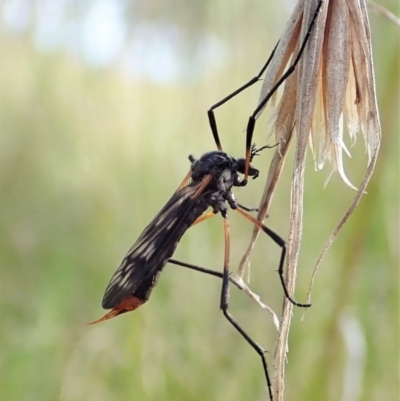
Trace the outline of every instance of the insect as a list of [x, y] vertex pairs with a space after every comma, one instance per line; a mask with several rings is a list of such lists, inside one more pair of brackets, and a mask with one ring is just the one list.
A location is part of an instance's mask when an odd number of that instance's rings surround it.
[[[321, 6], [322, 0], [318, 6], [298, 54], [291, 66], [282, 76], [249, 118], [246, 133], [246, 149], [244, 158], [233, 158], [223, 151], [220, 140], [215, 117], [214, 110], [259, 80], [273, 58], [273, 52], [257, 76], [210, 108], [208, 112], [208, 117], [212, 133], [218, 150], [205, 153], [197, 160], [192, 154], [189, 158], [191, 165], [189, 172], [171, 198], [146, 228], [128, 252], [107, 286], [102, 303], [103, 308], [112, 310], [103, 317], [93, 323], [98, 323], [138, 308], [148, 300], [163, 268], [169, 262], [222, 277], [222, 285], [220, 307], [228, 320], [261, 357], [270, 397], [272, 401], [272, 390], [265, 357], [265, 351], [249, 337], [228, 311], [229, 299], [229, 256], [230, 250], [229, 221], [227, 217], [228, 207], [238, 212], [252, 223], [258, 226], [282, 249], [278, 271], [285, 295], [295, 306], [308, 307], [312, 305], [296, 302], [289, 294], [284, 280], [283, 269], [286, 252], [285, 241], [278, 235], [249, 214], [249, 210], [236, 202], [232, 188], [246, 186], [249, 177], [258, 178], [259, 172], [251, 163], [260, 152], [269, 146], [258, 148], [252, 143], [252, 139], [257, 115], [278, 88], [295, 69], [302, 55]], [[170, 259], [174, 252], [180, 239], [190, 227], [219, 213], [223, 216], [225, 239], [224, 265], [223, 272], [219, 273], [192, 265]], [[210, 212], [205, 213], [208, 208], [212, 208]]]
[[[156, 284], [160, 273], [173, 254], [181, 237], [191, 226], [210, 217], [215, 214], [220, 213], [227, 222], [227, 204], [233, 209], [240, 208], [231, 190], [233, 186], [246, 186], [246, 181], [240, 179], [239, 174], [245, 174], [246, 162], [244, 158], [236, 159], [219, 150], [206, 153], [198, 159], [190, 155], [191, 168], [189, 173], [172, 197], [146, 228], [135, 243], [130, 249], [112, 278], [106, 289], [102, 304], [105, 309], [113, 309], [99, 321], [107, 320], [118, 315], [135, 309], [148, 300], [152, 290]], [[268, 146], [257, 149], [253, 144], [250, 154], [250, 161], [262, 150]], [[258, 177], [259, 171], [249, 164], [248, 175], [254, 178]], [[213, 208], [211, 212], [203, 214], [209, 207]], [[242, 206], [240, 210], [245, 213], [242, 209], [247, 209]]]

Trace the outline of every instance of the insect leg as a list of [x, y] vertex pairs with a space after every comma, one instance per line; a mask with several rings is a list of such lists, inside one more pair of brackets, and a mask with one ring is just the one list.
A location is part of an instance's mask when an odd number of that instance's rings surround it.
[[323, 0], [321, 0], [318, 4], [307, 32], [303, 40], [302, 44], [298, 53], [293, 63], [281, 77], [272, 88], [268, 94], [262, 100], [253, 113], [249, 118], [249, 119], [246, 131], [246, 154], [245, 175], [242, 181], [246, 185], [248, 177], [248, 173], [251, 156], [251, 151], [252, 139], [257, 115], [265, 106], [270, 99], [282, 84], [295, 70], [305, 49], [305, 47], [309, 39], [315, 22], [317, 18], [323, 2]]
[[198, 198], [206, 187], [211, 181], [213, 177], [212, 174], [209, 174], [205, 175], [198, 187], [196, 191], [191, 197], [191, 199], [195, 199]]
[[204, 214], [196, 219], [192, 224], [191, 226], [193, 226], [201, 222], [214, 216], [215, 216], [216, 213], [212, 212], [207, 212], [209, 213]]
[[268, 372], [267, 364], [265, 356], [265, 351], [245, 332], [228, 311], [229, 297], [229, 280], [230, 282], [229, 267], [230, 241], [229, 234], [229, 221], [225, 216], [224, 221], [225, 251], [224, 256], [224, 260], [223, 281], [222, 285], [220, 307], [222, 310], [224, 315], [227, 319], [244, 338], [257, 353], [261, 357], [263, 368], [265, 375], [268, 387], [269, 396], [271, 401], [273, 401], [271, 381]]
[[[203, 273], [217, 277], [221, 278], [222, 280], [223, 276], [222, 272], [209, 269], [191, 264], [173, 259], [169, 259], [168, 263], [174, 264], [175, 265], [184, 267]], [[235, 285], [235, 286], [241, 290], [243, 289], [243, 288], [234, 277], [229, 276], [229, 281]]]
[[257, 212], [260, 210], [257, 208], [251, 208], [244, 206], [246, 205], [239, 204], [237, 201], [237, 206], [244, 210], [248, 212]]
[[289, 293], [285, 282], [283, 272], [284, 274], [284, 264], [286, 253], [286, 245], [284, 240], [277, 234], [264, 225], [256, 219], [244, 211], [238, 208], [237, 211], [246, 218], [263, 230], [276, 244], [282, 248], [281, 254], [278, 271], [280, 279], [286, 298], [294, 305], [300, 307], [307, 308], [313, 305], [309, 303], [300, 303], [294, 300]]
[[207, 113], [208, 115], [209, 122], [214, 139], [218, 150], [222, 150], [222, 148], [219, 137], [216, 120], [214, 114], [214, 110], [222, 105], [240, 93], [260, 80], [260, 78], [263, 74], [270, 63], [274, 55], [275, 50], [278, 44], [277, 44], [259, 73], [245, 84], [212, 106], [210, 108]]

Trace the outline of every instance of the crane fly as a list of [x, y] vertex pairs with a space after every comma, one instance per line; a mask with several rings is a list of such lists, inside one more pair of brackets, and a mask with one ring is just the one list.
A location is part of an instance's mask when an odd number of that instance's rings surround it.
[[[222, 151], [212, 151], [205, 154], [198, 159], [191, 155], [188, 159], [192, 162], [190, 172], [171, 198], [146, 228], [128, 252], [107, 286], [102, 303], [103, 308], [112, 310], [93, 324], [104, 321], [123, 313], [134, 310], [144, 303], [149, 299], [152, 290], [156, 284], [160, 273], [173, 254], [181, 237], [191, 226], [219, 212], [225, 219], [227, 215], [227, 204], [233, 209], [238, 209], [238, 205], [231, 190], [232, 186], [244, 186], [244, 181], [240, 179], [239, 174], [244, 174], [246, 162], [244, 158], [234, 159]], [[250, 165], [248, 175], [254, 178], [258, 177], [259, 171]], [[267, 146], [257, 149], [253, 146], [251, 152], [251, 159]], [[210, 206], [213, 210], [208, 214], [202, 215]]]
[[[105, 291], [102, 303], [103, 308], [112, 310], [103, 317], [89, 324], [98, 323], [136, 309], [148, 300], [162, 270], [168, 262], [223, 278], [220, 301], [220, 308], [227, 319], [258, 354], [261, 359], [271, 401], [273, 401], [272, 387], [264, 351], [243, 329], [228, 311], [229, 299], [229, 255], [230, 246], [229, 223], [227, 216], [228, 207], [237, 212], [257, 226], [281, 248], [281, 253], [278, 270], [280, 279], [286, 298], [294, 305], [305, 308], [310, 307], [309, 303], [298, 303], [290, 296], [285, 283], [283, 270], [286, 253], [285, 241], [277, 234], [248, 213], [249, 209], [236, 202], [232, 188], [247, 186], [249, 176], [256, 179], [260, 172], [250, 164], [260, 151], [271, 146], [264, 146], [258, 149], [251, 143], [257, 116], [282, 83], [293, 73], [303, 53], [324, 0], [320, 0], [298, 53], [291, 65], [259, 104], [247, 122], [245, 157], [235, 159], [223, 151], [217, 127], [214, 110], [247, 88], [259, 81], [273, 57], [275, 49], [261, 70], [254, 78], [211, 107], [208, 111], [209, 124], [218, 150], [205, 153], [198, 159], [190, 155], [191, 168], [186, 177], [167, 203], [145, 229], [131, 248], [112, 277]], [[223, 273], [171, 259], [179, 241], [185, 232], [192, 226], [219, 213], [223, 216], [225, 243]], [[212, 209], [209, 213], [205, 213], [208, 208]]]

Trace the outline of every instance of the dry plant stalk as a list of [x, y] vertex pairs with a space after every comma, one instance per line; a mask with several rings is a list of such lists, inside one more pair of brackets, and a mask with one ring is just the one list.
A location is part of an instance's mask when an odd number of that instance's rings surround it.
[[[286, 81], [282, 96], [276, 109], [275, 130], [276, 139], [280, 144], [273, 157], [259, 210], [258, 219], [263, 222], [283, 168], [284, 163], [292, 138], [296, 136], [295, 157], [291, 188], [290, 225], [286, 266], [286, 281], [289, 292], [294, 293], [297, 264], [300, 249], [303, 223], [304, 178], [306, 147], [308, 142], [316, 160], [316, 170], [321, 169], [326, 162], [332, 167], [329, 176], [337, 170], [345, 183], [357, 191], [352, 203], [332, 233], [316, 263], [310, 287], [309, 298], [313, 279], [322, 259], [340, 230], [357, 206], [373, 173], [381, 140], [381, 131], [376, 99], [369, 24], [365, 0], [324, 0], [317, 20], [304, 53], [295, 71]], [[265, 97], [282, 74], [289, 60], [293, 60], [309, 27], [319, 0], [300, 0], [297, 5], [287, 25], [265, 77], [261, 92], [260, 101]], [[353, 145], [360, 131], [363, 135], [368, 155], [368, 163], [364, 177], [357, 189], [347, 178], [344, 171], [342, 157], [343, 151], [350, 154], [343, 141], [344, 119]], [[285, 299], [281, 319], [281, 323], [274, 355], [274, 400], [283, 401], [285, 364], [288, 350], [288, 338], [292, 313], [292, 304]], [[255, 226], [250, 243], [238, 270], [238, 277], [242, 278], [245, 268], [248, 264], [259, 230]]]
[[376, 14], [381, 16], [400, 28], [400, 19], [386, 8], [381, 5], [370, 0], [368, 1], [367, 2], [368, 8]]

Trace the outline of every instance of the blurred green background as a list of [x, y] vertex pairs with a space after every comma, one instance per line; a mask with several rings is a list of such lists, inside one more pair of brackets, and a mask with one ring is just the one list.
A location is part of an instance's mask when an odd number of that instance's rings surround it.
[[[97, 326], [85, 325], [102, 315], [101, 301], [106, 284], [133, 242], [174, 191], [190, 167], [186, 156], [215, 149], [206, 116], [206, 109], [258, 72], [281, 33], [295, 2], [248, 0], [192, 1], [41, 1], [6, 0], [0, 2], [1, 34], [0, 100], [1, 268], [0, 390], [2, 400], [34, 401], [135, 400], [264, 400], [268, 398], [259, 358], [226, 321], [219, 310], [220, 280], [168, 264], [148, 304], [134, 312]], [[323, 262], [312, 295], [313, 306], [302, 322], [302, 311], [295, 308], [287, 365], [286, 400], [395, 400], [398, 391], [399, 311], [399, 145], [399, 29], [382, 17], [371, 15], [378, 100], [384, 137], [379, 161], [367, 194]], [[298, 301], [305, 300], [312, 269], [326, 239], [355, 194], [336, 175], [323, 190], [326, 171], [315, 173], [309, 154], [303, 243], [296, 294]], [[174, 257], [221, 271], [223, 242], [221, 218], [215, 218], [188, 231]], [[216, 111], [223, 148], [236, 157], [244, 154], [244, 126], [258, 99], [258, 85]], [[276, 271], [280, 250], [267, 238], [260, 238], [252, 261], [251, 286], [278, 314], [282, 303], [282, 291]], [[238, 289], [231, 289], [231, 311], [244, 328], [268, 351], [270, 365], [277, 334], [270, 317]], [[288, 230], [291, 166], [289, 160], [271, 208], [267, 224], [286, 239]], [[258, 205], [272, 152], [265, 151], [256, 161], [262, 177], [236, 193], [237, 199], [248, 206]], [[232, 269], [236, 268], [249, 240], [252, 226], [231, 213]], [[348, 177], [358, 186], [367, 162], [361, 139], [346, 162]], [[268, 143], [267, 115], [263, 115], [256, 128], [256, 143]], [[381, 4], [396, 12], [396, 0], [383, 0]]]

